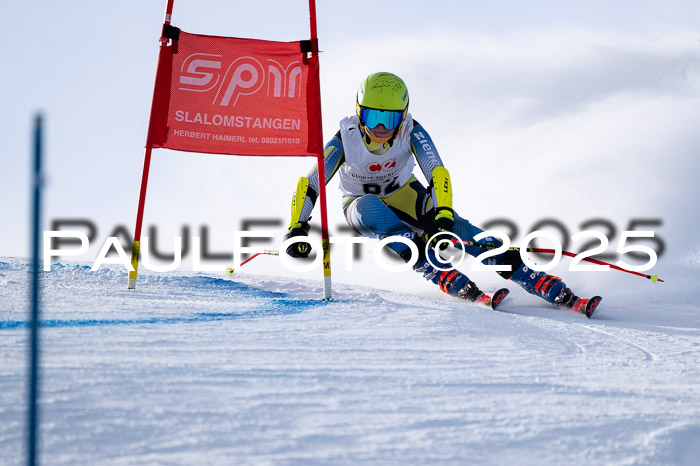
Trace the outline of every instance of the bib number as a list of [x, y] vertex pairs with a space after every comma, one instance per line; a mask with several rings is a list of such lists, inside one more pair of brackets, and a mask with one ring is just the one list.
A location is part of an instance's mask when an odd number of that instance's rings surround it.
[[382, 183], [363, 183], [363, 190], [365, 194], [373, 194], [382, 197], [384, 197], [399, 189], [400, 186], [397, 184], [398, 177], [395, 177]]

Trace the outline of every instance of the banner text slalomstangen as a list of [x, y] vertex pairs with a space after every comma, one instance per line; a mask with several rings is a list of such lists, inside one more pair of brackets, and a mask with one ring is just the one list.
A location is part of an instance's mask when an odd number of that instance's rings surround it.
[[172, 53], [172, 61], [166, 60], [166, 66], [171, 64], [170, 70], [160, 69], [159, 73], [170, 72], [169, 89], [160, 89], [159, 107], [151, 142], [153, 146], [183, 151], [238, 155], [263, 156], [318, 156], [322, 151], [319, 116], [307, 103], [314, 88], [318, 86], [318, 72], [315, 68], [316, 57], [310, 60], [301, 49], [300, 42], [277, 42], [190, 34], [180, 31], [176, 43], [165, 52]]

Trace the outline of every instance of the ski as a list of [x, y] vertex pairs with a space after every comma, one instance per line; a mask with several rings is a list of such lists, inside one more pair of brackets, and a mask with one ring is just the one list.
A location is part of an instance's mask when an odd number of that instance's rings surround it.
[[509, 293], [509, 289], [503, 288], [494, 292], [482, 293], [482, 295], [474, 301], [474, 303], [488, 308], [494, 310], [497, 308]]
[[586, 315], [586, 317], [590, 319], [592, 315], [602, 300], [602, 297], [598, 296], [595, 296], [591, 298], [579, 298], [576, 302], [572, 308], [575, 311]]

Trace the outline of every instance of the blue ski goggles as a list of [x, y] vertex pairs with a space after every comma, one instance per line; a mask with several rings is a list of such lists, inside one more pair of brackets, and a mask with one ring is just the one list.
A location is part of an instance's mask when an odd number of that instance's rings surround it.
[[372, 129], [381, 124], [388, 130], [393, 130], [399, 127], [403, 121], [406, 115], [407, 109], [402, 111], [382, 110], [373, 109], [359, 106], [359, 117], [360, 123], [368, 128]]

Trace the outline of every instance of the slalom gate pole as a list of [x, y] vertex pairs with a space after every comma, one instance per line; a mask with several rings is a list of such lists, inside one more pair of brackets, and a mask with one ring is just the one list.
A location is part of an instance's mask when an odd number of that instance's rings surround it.
[[33, 199], [33, 217], [31, 231], [32, 236], [31, 277], [31, 287], [30, 350], [30, 375], [28, 409], [27, 462], [28, 466], [34, 466], [38, 461], [37, 447], [38, 443], [39, 410], [38, 406], [39, 386], [39, 320], [40, 316], [39, 255], [41, 220], [41, 200], [42, 182], [41, 167], [42, 145], [42, 132], [43, 120], [40, 113], [35, 117], [34, 126], [34, 169], [32, 177]]
[[[581, 260], [601, 265], [605, 265], [616, 270], [643, 277], [650, 280], [654, 283], [659, 282], [665, 282], [657, 276], [659, 275], [648, 275], [638, 272], [625, 269], [619, 266], [587, 257], [581, 258]], [[496, 249], [500, 246], [495, 246], [473, 242], [474, 241], [461, 240], [461, 243], [470, 246], [480, 247], [486, 249]], [[555, 254], [555, 250], [544, 248], [525, 248], [526, 253], [527, 252], [551, 254]], [[562, 254], [570, 257], [575, 257], [579, 254], [567, 251], [562, 251]], [[522, 249], [517, 247], [512, 247], [507, 250], [519, 251]], [[451, 241], [454, 243], [460, 242], [456, 238]]]
[[[324, 300], [332, 300], [331, 277], [330, 250], [327, 216], [325, 162], [322, 148], [317, 158], [317, 162], [319, 182], [319, 196], [321, 215], [324, 285]], [[312, 52], [311, 60], [318, 60], [318, 44], [315, 0], [309, 0], [311, 46]], [[321, 98], [320, 100], [320, 82], [315, 101], [318, 106], [318, 131], [322, 140]]]
[[[159, 82], [158, 77], [158, 71], [160, 68], [160, 53], [159, 56], [159, 64], [157, 68], [148, 130], [143, 168], [137, 214], [134, 237], [131, 255], [131, 265], [134, 271], [130, 271], [128, 277], [128, 289], [135, 289], [138, 270], [140, 249], [140, 240], [142, 228], [142, 224], [151, 158], [152, 148], [152, 132], [154, 128], [153, 120], [157, 103], [155, 97]], [[167, 1], [164, 23], [164, 27], [171, 24], [171, 20], [174, 0]], [[166, 46], [168, 39], [161, 34], [160, 43], [161, 48]]]

